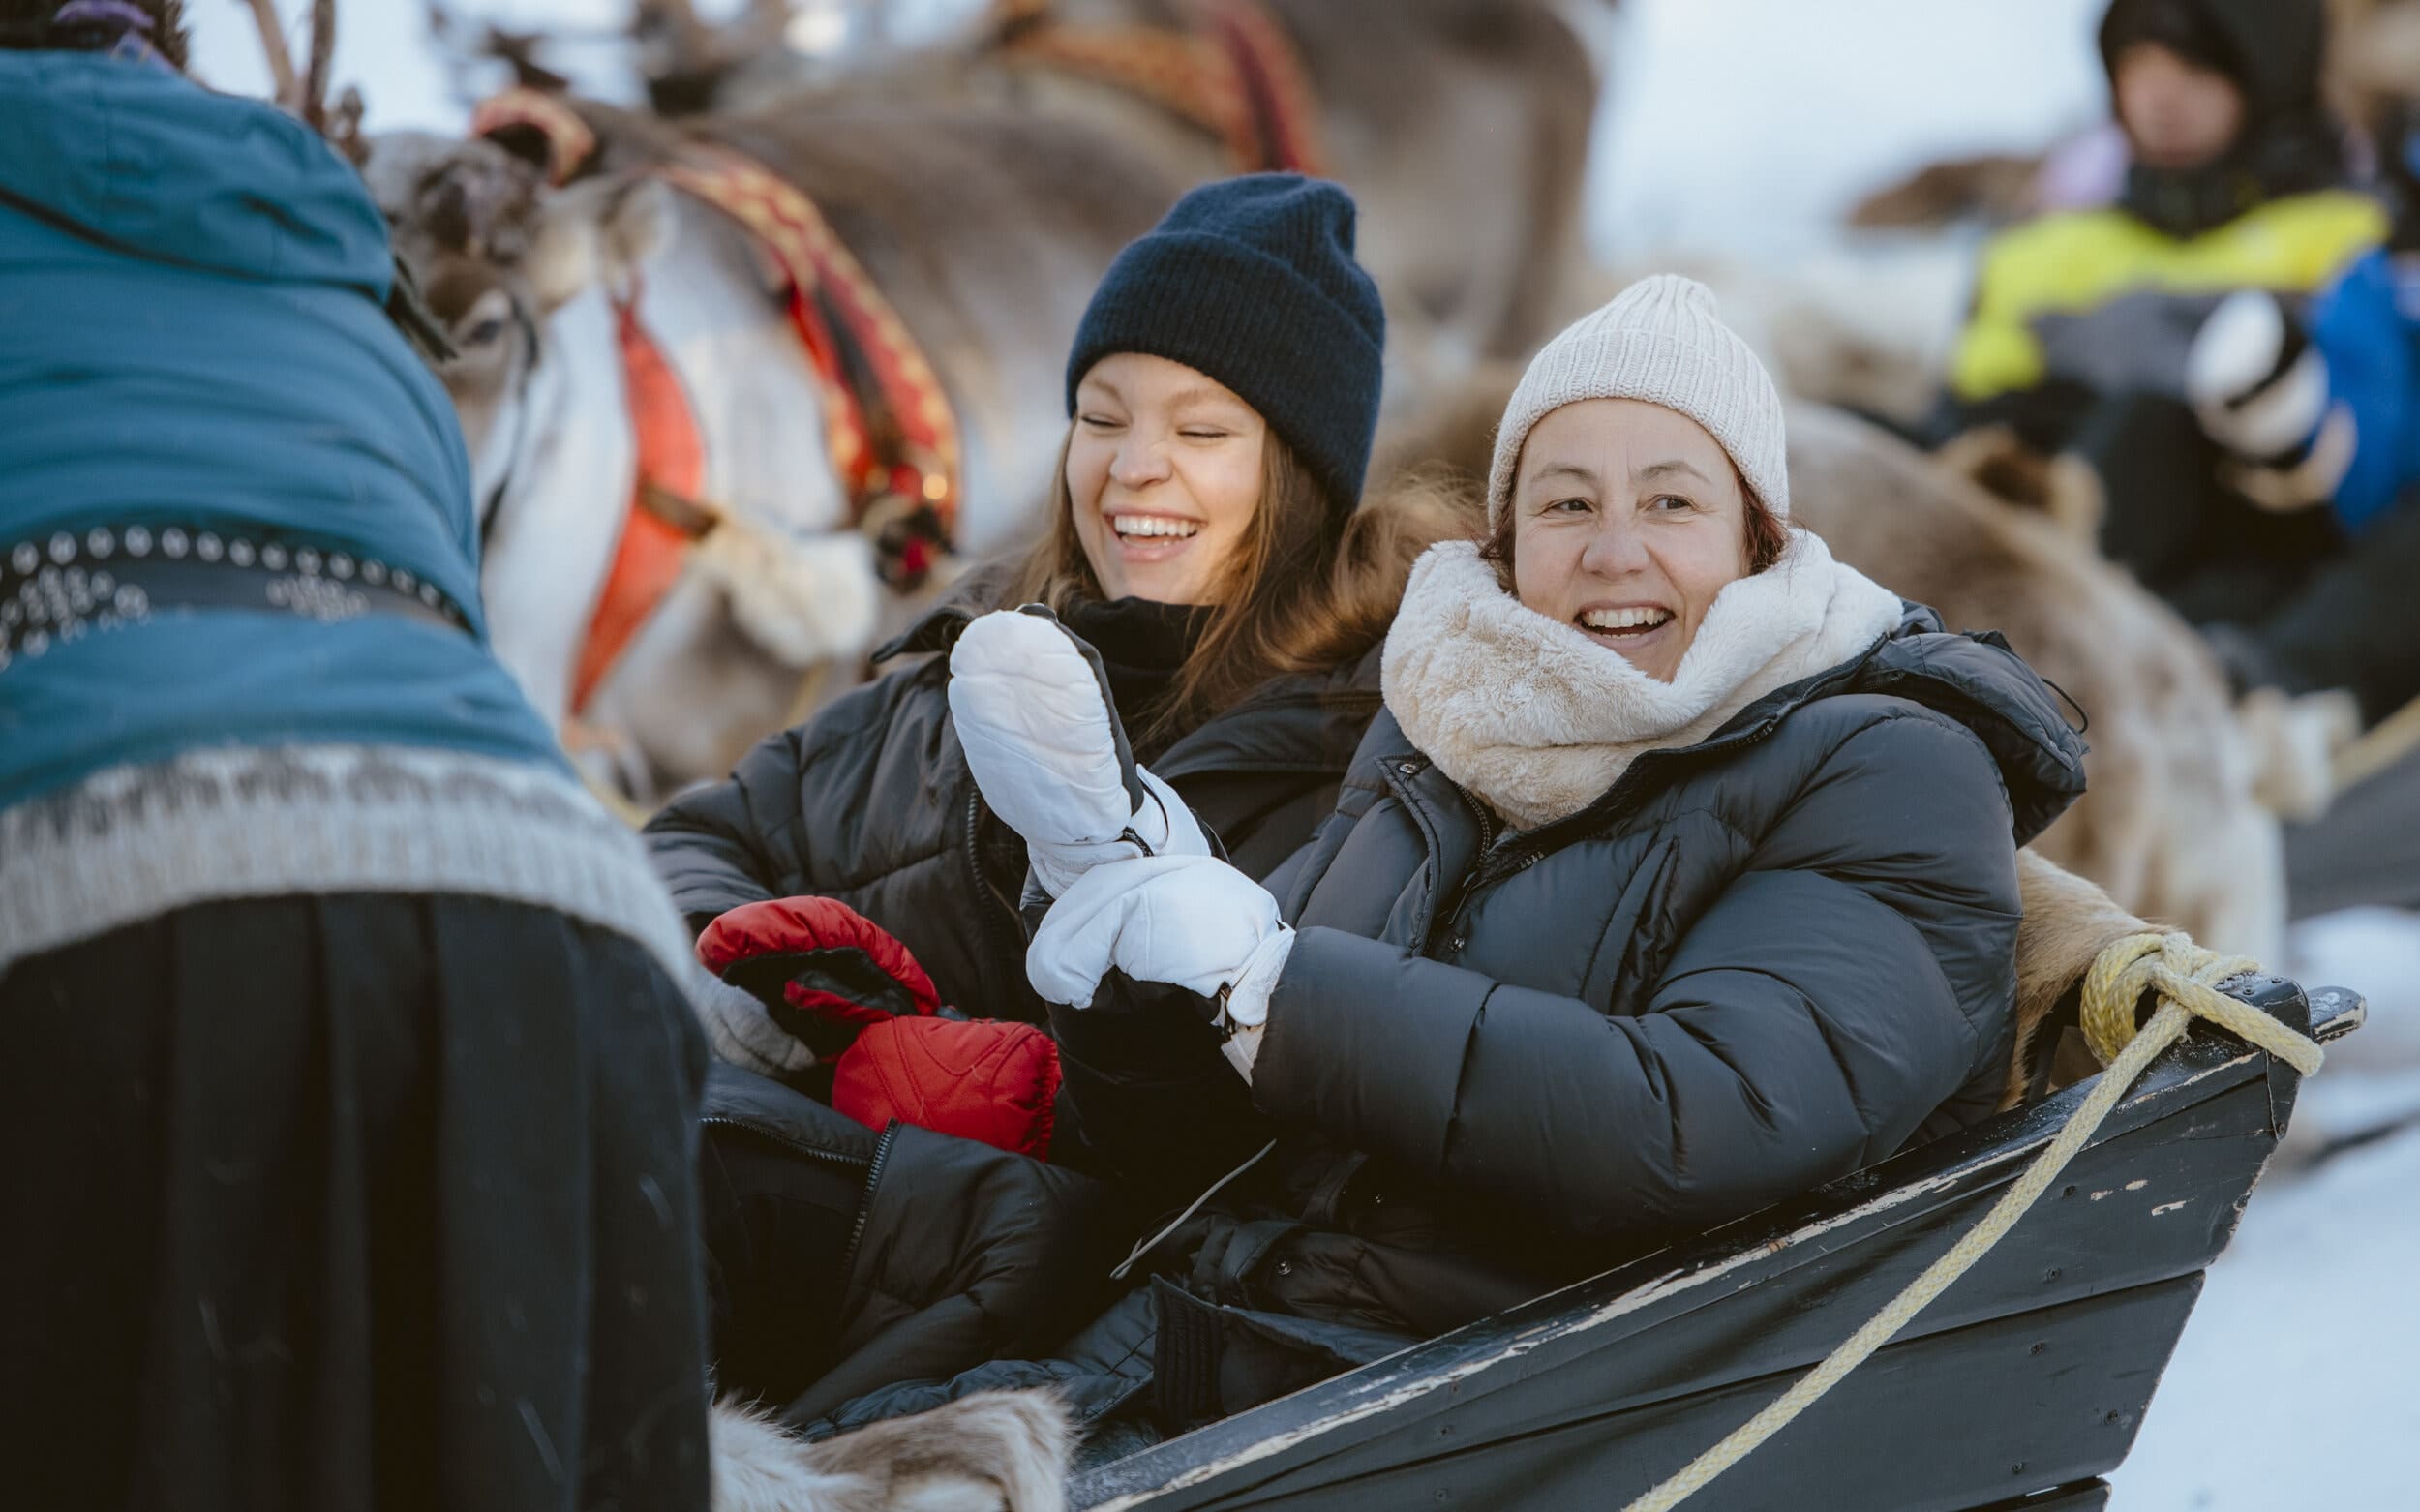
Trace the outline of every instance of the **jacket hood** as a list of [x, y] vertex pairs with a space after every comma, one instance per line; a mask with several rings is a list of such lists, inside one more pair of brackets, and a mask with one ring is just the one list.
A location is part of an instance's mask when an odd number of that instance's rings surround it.
[[2264, 200], [2341, 186], [2352, 177], [2344, 132], [2321, 96], [2327, 23], [2321, 0], [2117, 0], [2104, 16], [2098, 44], [2111, 77], [2123, 49], [2138, 42], [2162, 42], [2227, 75], [2244, 94], [2244, 125], [2235, 145], [2215, 161], [2191, 168], [2161, 168], [2139, 162], [2131, 164], [2121, 203], [2129, 212], [2168, 237], [2191, 238], [2227, 223]]
[[2017, 844], [2030, 843], [2085, 792], [2085, 744], [2079, 732], [2067, 723], [2054, 691], [2014, 652], [2000, 633], [1948, 634], [1934, 610], [1910, 603], [1898, 630], [1862, 658], [1779, 691], [1742, 712], [1716, 740], [1781, 720], [1792, 710], [1815, 698], [1833, 694], [1867, 693], [1902, 698], [1933, 710], [1969, 729], [1982, 741], [1999, 768], [2011, 800]]
[[383, 304], [394, 274], [386, 227], [359, 177], [318, 135], [265, 103], [213, 93], [177, 75], [100, 54], [0, 51], [0, 201], [94, 241], [144, 258], [245, 278], [351, 286]]
[[2320, 0], [2116, 0], [2104, 16], [2098, 39], [2104, 65], [2113, 75], [2118, 52], [2135, 41], [2160, 40], [2179, 27], [2217, 43], [2223, 70], [2245, 94], [2247, 128], [2254, 130], [2278, 117], [2302, 113], [2319, 106], [2326, 40], [2326, 15]]

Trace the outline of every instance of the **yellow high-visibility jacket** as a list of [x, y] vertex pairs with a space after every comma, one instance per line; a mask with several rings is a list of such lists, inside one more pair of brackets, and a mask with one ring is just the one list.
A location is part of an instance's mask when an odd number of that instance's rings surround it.
[[2046, 378], [2044, 355], [2032, 323], [2047, 314], [2087, 314], [2121, 296], [2148, 290], [2185, 294], [2221, 293], [2250, 287], [2298, 294], [2315, 293], [2388, 237], [2388, 215], [2373, 198], [2351, 191], [2328, 190], [2280, 197], [2194, 238], [2177, 240], [2116, 208], [2049, 216], [1999, 234], [1984, 250], [1972, 315], [1954, 352], [1950, 385], [1958, 401], [1974, 402], [2035, 386]]

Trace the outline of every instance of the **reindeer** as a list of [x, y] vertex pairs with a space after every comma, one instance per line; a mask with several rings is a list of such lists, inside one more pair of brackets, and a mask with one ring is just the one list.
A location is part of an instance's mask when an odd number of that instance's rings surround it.
[[[642, 807], [684, 783], [722, 774], [752, 741], [803, 716], [817, 697], [856, 680], [871, 648], [945, 586], [955, 562], [1014, 547], [1037, 526], [1064, 425], [1061, 367], [1083, 305], [1118, 248], [1150, 226], [1178, 191], [1149, 165], [1062, 122], [912, 106], [794, 106], [687, 131], [584, 103], [563, 117], [593, 136], [577, 176], [558, 186], [553, 140], [449, 140], [408, 134], [370, 139], [362, 169], [455, 352], [439, 366], [469, 444], [487, 548], [483, 586], [498, 651], [594, 775]], [[963, 447], [953, 540], [920, 586], [884, 581], [883, 521], [857, 521], [831, 428], [836, 391], [796, 334], [786, 279], [759, 235], [667, 179], [666, 166], [707, 141], [739, 152], [809, 198], [895, 311], [935, 378]], [[659, 600], [599, 674], [591, 639], [629, 530], [650, 529], [634, 500], [696, 538]], [[627, 333], [640, 328], [688, 412], [688, 484], [673, 499], [640, 483], [644, 433], [632, 420], [633, 387], [667, 388], [636, 377]]]
[[[784, 0], [753, 0], [723, 28], [701, 22], [690, 0], [638, 0], [633, 29], [640, 66], [660, 110], [769, 101], [805, 89], [977, 102], [1083, 122], [1145, 152], [1186, 184], [1248, 168], [1296, 166], [1335, 176], [1360, 203], [1359, 253], [1385, 295], [1394, 352], [1408, 360], [1389, 376], [1397, 389], [1425, 370], [1440, 384], [1457, 381], [1476, 357], [1526, 355], [1568, 315], [1569, 283], [1583, 267], [1578, 217], [1599, 80], [1568, 9], [1593, 13], [1599, 0], [988, 0], [965, 31], [938, 49], [866, 60], [840, 76], [780, 45], [791, 5]], [[1302, 80], [1292, 104], [1281, 76], [1262, 124], [1287, 135], [1293, 152], [1264, 152], [1211, 128], [1195, 83], [1166, 79], [1187, 73], [1188, 49], [1227, 24], [1261, 25], [1276, 40], [1267, 72]], [[1155, 82], [1106, 78], [1069, 60], [1101, 49], [1123, 55]]]

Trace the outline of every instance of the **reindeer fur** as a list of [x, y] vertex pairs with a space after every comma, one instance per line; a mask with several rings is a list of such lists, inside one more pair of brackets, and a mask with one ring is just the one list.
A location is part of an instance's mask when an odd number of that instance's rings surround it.
[[768, 1417], [730, 1401], [714, 1406], [709, 1430], [713, 1469], [712, 1512], [1058, 1512], [1065, 1504], [1065, 1483], [1074, 1440], [1072, 1419], [1054, 1395], [1039, 1391], [979, 1393], [913, 1416], [875, 1423], [823, 1442], [809, 1444], [789, 1436]]

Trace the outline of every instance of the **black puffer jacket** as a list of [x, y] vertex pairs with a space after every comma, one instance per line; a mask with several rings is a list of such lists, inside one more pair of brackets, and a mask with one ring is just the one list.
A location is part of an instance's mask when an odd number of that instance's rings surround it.
[[[806, 724], [768, 739], [743, 758], [731, 778], [680, 797], [646, 827], [650, 856], [694, 930], [730, 908], [772, 897], [810, 894], [836, 897], [902, 939], [932, 977], [944, 1000], [977, 1015], [1040, 1021], [1044, 1011], [1024, 979], [1024, 933], [1016, 907], [1026, 869], [1022, 841], [988, 813], [962, 756], [948, 710], [948, 650], [978, 611], [955, 605], [939, 610], [877, 653], [877, 661], [921, 654], [924, 659], [846, 695]], [[1330, 810], [1355, 745], [1380, 706], [1376, 650], [1358, 663], [1325, 675], [1279, 678], [1179, 740], [1150, 765], [1185, 797], [1247, 873], [1262, 876], [1295, 851]]]
[[1569, 1279], [1603, 1261], [1735, 1217], [1988, 1114], [2009, 1071], [2019, 899], [2013, 854], [2083, 790], [2082, 748], [2042, 683], [1997, 638], [1944, 635], [1930, 611], [1911, 610], [1899, 632], [1860, 659], [1767, 696], [1699, 746], [1643, 754], [1609, 794], [1572, 818], [1509, 836], [1381, 715], [1357, 755], [1335, 817], [1269, 883], [1299, 933], [1273, 1002], [1251, 1095], [1264, 1128], [1236, 1118], [1236, 1086], [1135, 989], [1123, 1007], [1055, 1013], [1072, 1094], [1095, 1144], [1134, 1180], [1167, 1169], [1190, 1180], [1277, 1131], [1288, 1140], [1260, 1193], [1284, 1217], [1315, 1225], [1270, 1250], [1298, 1252], [1282, 1286], [1265, 1268], [1247, 1279], [1239, 1299], [1359, 1322], [1442, 1327], [1505, 1300], [1495, 1281], [1440, 1295], [1433, 1265], [1375, 1251], [1462, 1252], [1534, 1284]]
[[895, 1122], [879, 1134], [779, 1083], [727, 1065], [711, 1069], [703, 1102], [700, 1185], [709, 1260], [707, 1275], [718, 1388], [811, 1421], [853, 1398], [906, 1380], [943, 1378], [994, 1356], [1033, 1354], [1058, 1345], [1106, 1299], [1115, 1235], [1108, 1193], [1084, 1176], [988, 1146]]

